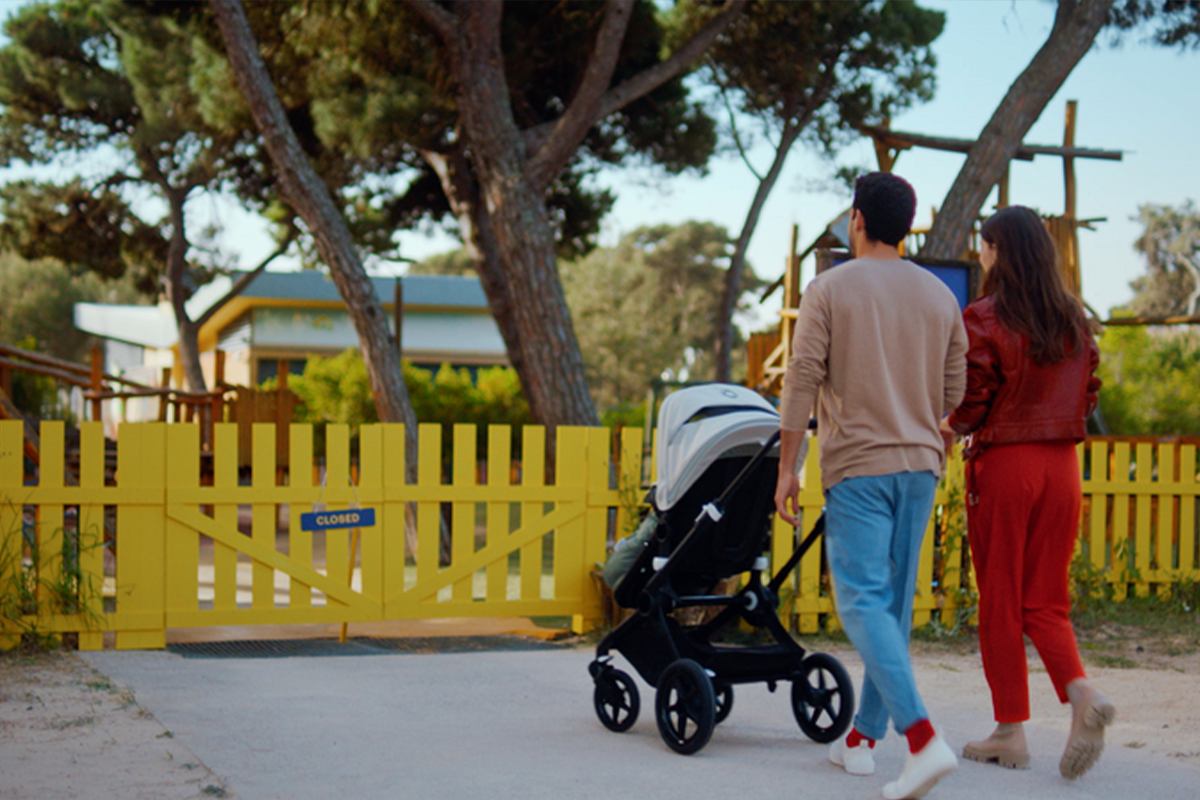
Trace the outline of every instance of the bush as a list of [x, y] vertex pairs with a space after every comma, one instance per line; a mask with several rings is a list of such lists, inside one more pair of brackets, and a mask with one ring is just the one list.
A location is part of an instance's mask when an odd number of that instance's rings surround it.
[[[480, 454], [484, 452], [487, 424], [502, 424], [514, 426], [514, 456], [520, 453], [519, 427], [531, 423], [532, 418], [514, 370], [506, 367], [479, 367], [473, 381], [470, 370], [443, 364], [435, 373], [403, 361], [402, 366], [405, 382], [418, 423], [442, 424], [445, 448], [450, 448], [453, 424], [474, 424], [478, 426], [477, 440]], [[309, 357], [302, 375], [290, 377], [288, 385], [302, 403], [293, 416], [295, 421], [313, 423], [349, 423], [356, 434], [359, 425], [379, 422], [364, 362], [356, 349], [348, 349], [334, 358]], [[263, 383], [264, 388], [275, 388], [276, 379]]]
[[1112, 326], [1107, 329], [1100, 341], [1101, 359], [1099, 374], [1103, 381], [1100, 397], [1100, 410], [1111, 435], [1200, 435], [1200, 351], [1200, 332], [1190, 329], [1170, 330]]

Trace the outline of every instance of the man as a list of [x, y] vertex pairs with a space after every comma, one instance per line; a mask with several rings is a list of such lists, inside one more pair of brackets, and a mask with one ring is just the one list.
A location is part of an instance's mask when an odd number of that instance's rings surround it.
[[808, 287], [801, 305], [781, 398], [782, 447], [775, 503], [781, 517], [795, 526], [799, 488], [796, 460], [814, 402], [817, 407], [822, 479], [826, 502], [826, 545], [842, 624], [864, 663], [865, 675], [859, 709], [849, 735], [831, 745], [829, 759], [856, 776], [874, 774], [873, 746], [887, 731], [888, 719], [908, 739], [909, 753], [901, 776], [882, 788], [888, 800], [921, 796], [958, 765], [953, 752], [932, 727], [916, 687], [908, 652], [918, 560], [946, 450], [938, 422], [957, 406], [965, 390], [967, 340], [958, 303], [947, 287], [929, 272], [901, 258], [898, 247], [910, 230], [915, 210], [915, 195], [909, 183], [892, 174], [872, 173], [858, 178], [848, 227], [854, 259], [818, 276]]

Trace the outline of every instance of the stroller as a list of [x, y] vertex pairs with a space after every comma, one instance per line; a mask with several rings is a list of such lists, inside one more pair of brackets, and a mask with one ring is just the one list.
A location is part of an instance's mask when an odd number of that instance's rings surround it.
[[[808, 653], [787, 633], [777, 614], [778, 590], [823, 529], [823, 517], [779, 572], [764, 585], [779, 454], [779, 417], [772, 405], [753, 391], [733, 384], [710, 384], [677, 390], [664, 401], [660, 416], [656, 482], [649, 498], [658, 523], [643, 541], [626, 544], [641, 548], [613, 594], [618, 605], [638, 610], [603, 638], [588, 669], [594, 681], [594, 706], [601, 723], [616, 733], [630, 729], [641, 710], [638, 689], [631, 676], [614, 666], [611, 652], [617, 649], [649, 685], [656, 687], [655, 714], [660, 734], [670, 748], [684, 755], [700, 751], [733, 708], [733, 685], [765, 682], [773, 693], [780, 681], [791, 681], [792, 711], [802, 731], [816, 742], [831, 743], [849, 728], [855, 704], [852, 682], [841, 662], [826, 653]], [[747, 646], [714, 644], [714, 634], [740, 619], [772, 635], [773, 644]], [[685, 626], [670, 614], [678, 608], [724, 606], [707, 623]], [[734, 595], [712, 594], [722, 579], [749, 572], [749, 582]]]

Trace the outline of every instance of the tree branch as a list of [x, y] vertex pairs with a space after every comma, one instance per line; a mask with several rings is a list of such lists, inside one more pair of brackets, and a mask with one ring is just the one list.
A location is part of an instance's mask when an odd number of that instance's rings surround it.
[[[584, 132], [597, 122], [652, 91], [675, 77], [706, 52], [713, 42], [733, 21], [743, 10], [748, 0], [726, 0], [723, 8], [710, 23], [665, 61], [643, 71], [604, 94]], [[557, 127], [557, 123], [545, 123], [524, 132], [527, 153], [538, 153]], [[582, 135], [574, 144], [582, 140]]]
[[1059, 0], [1054, 25], [1048, 38], [1026, 68], [1013, 83], [975, 143], [934, 220], [921, 252], [925, 257], [949, 259], [958, 258], [966, 246], [972, 225], [992, 188], [999, 180], [1020, 146], [1021, 141], [1074, 68], [1092, 46], [1098, 32], [1106, 22], [1114, 0]]
[[449, 47], [453, 47], [458, 34], [454, 15], [440, 7], [434, 0], [405, 0], [406, 5], [411, 9], [437, 33]]
[[1189, 274], [1193, 281], [1194, 287], [1186, 301], [1186, 311], [1188, 315], [1195, 315], [1200, 304], [1200, 264], [1193, 260], [1185, 257], [1181, 254], [1174, 254], [1174, 259], [1178, 265], [1182, 268]]
[[540, 191], [545, 191], [566, 163], [597, 119], [597, 113], [605, 92], [609, 88], [631, 14], [633, 0], [609, 0], [600, 29], [597, 34], [582, 81], [565, 113], [560, 116], [551, 133], [530, 159], [526, 172], [532, 184]]
[[252, 270], [243, 274], [231, 287], [228, 292], [207, 309], [195, 322], [197, 328], [203, 327], [216, 313], [233, 299], [242, 293], [266, 268], [273, 261], [284, 254], [298, 236], [299, 230], [293, 219], [289, 224], [286, 236], [271, 253]]
[[675, 77], [709, 49], [715, 39], [725, 30], [744, 9], [748, 0], [726, 0], [724, 7], [708, 25], [665, 61], [642, 72], [604, 94], [597, 119], [602, 119]]
[[741, 158], [753, 176], [761, 183], [763, 176], [759, 173], [750, 160], [737, 128], [735, 111], [730, 101], [726, 87], [718, 83], [718, 89], [723, 102], [729, 115], [731, 136]]

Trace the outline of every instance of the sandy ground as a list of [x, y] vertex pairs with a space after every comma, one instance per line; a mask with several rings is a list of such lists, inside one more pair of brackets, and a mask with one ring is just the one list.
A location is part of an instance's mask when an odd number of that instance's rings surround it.
[[[70, 651], [38, 656], [0, 655], [0, 798], [7, 800], [55, 800], [73, 798], [176, 798], [237, 797], [237, 788], [225, 785], [130, 695]], [[1139, 666], [1128, 668], [1090, 666], [1091, 677], [1118, 705], [1118, 723], [1109, 731], [1108, 748], [1135, 748], [1148, 755], [1200, 769], [1200, 692], [1195, 691], [1200, 673], [1200, 655], [1140, 655]], [[923, 695], [937, 697], [939, 704], [978, 708], [986, 692], [978, 655], [914, 643], [914, 662]], [[1058, 705], [1035, 655], [1031, 655], [1032, 724], [1051, 732], [1044, 746], [1057, 748], [1057, 730], [1065, 737], [1070, 715]], [[852, 650], [832, 650], [857, 677], [862, 668]], [[979, 736], [991, 730], [988, 718], [979, 718]], [[1057, 753], [1035, 753], [1035, 757], [1057, 759]]]
[[66, 800], [76, 798], [166, 798], [235, 797], [188, 749], [172, 739], [172, 735], [127, 692], [120, 689], [70, 651], [34, 656], [7, 654], [0, 657], [0, 798], [7, 800]]

